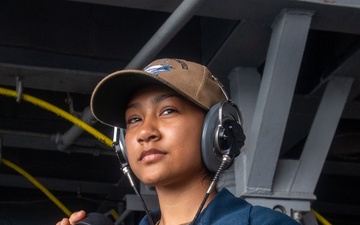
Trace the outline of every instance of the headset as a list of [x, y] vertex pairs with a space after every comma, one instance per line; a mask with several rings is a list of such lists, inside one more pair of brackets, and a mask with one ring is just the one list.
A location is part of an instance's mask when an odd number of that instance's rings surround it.
[[[232, 165], [233, 161], [240, 153], [240, 151], [244, 144], [245, 138], [242, 126], [242, 119], [240, 111], [235, 103], [232, 100], [228, 99], [226, 101], [220, 102], [211, 107], [206, 115], [202, 129], [201, 148], [202, 159], [205, 165], [210, 172], [215, 174], [212, 181], [194, 218], [190, 225], [195, 224], [208, 197], [214, 189], [221, 174]], [[130, 173], [130, 167], [128, 163], [125, 141], [125, 130], [120, 128], [115, 127], [114, 130], [113, 142], [113, 147], [118, 157], [122, 171], [128, 178], [132, 187], [141, 201], [148, 218], [150, 224], [153, 225], [154, 223], [152, 219], [145, 203], [137, 189]]]
[[[230, 157], [231, 162], [240, 154], [240, 151], [244, 144], [245, 138], [242, 126], [242, 119], [241, 114], [236, 104], [231, 100], [225, 100], [227, 101], [220, 102], [211, 107], [205, 118], [202, 130], [201, 147], [202, 158], [205, 165], [209, 170], [211, 172], [215, 173], [221, 164], [223, 155], [226, 155]], [[122, 168], [128, 167], [127, 155], [125, 141], [125, 130], [121, 128], [114, 128], [114, 144], [118, 146], [116, 152], [120, 151], [118, 155]], [[232, 163], [229, 163], [225, 169], [230, 167]]]
[[245, 138], [242, 126], [242, 119], [241, 114], [236, 104], [231, 100], [228, 100], [218, 103], [211, 107], [205, 118], [202, 131], [201, 148], [203, 161], [207, 168], [212, 172], [217, 172], [221, 164], [223, 156], [226, 155], [230, 157], [230, 163], [228, 163], [225, 169], [230, 167], [235, 157], [239, 156], [240, 151], [244, 144]]

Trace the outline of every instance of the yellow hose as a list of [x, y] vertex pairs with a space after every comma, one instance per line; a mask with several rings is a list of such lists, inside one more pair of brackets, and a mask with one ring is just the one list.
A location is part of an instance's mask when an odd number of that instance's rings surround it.
[[328, 221], [321, 215], [316, 211], [312, 209], [312, 211], [314, 215], [319, 222], [324, 225], [330, 225], [332, 224]]
[[40, 183], [32, 176], [24, 170], [15, 164], [5, 159], [1, 159], [1, 162], [13, 169], [26, 178], [38, 188], [52, 201], [68, 216], [72, 215], [71, 214], [71, 211], [64, 206], [56, 197], [52, 194]]
[[[22, 94], [21, 99], [22, 99], [42, 108], [43, 108], [56, 114], [75, 124], [94, 136], [96, 138], [110, 147], [112, 146], [113, 141], [86, 123], [63, 110], [53, 105], [35, 97], [26, 94]], [[0, 159], [4, 164], [13, 169], [25, 177], [37, 187], [57, 205], [67, 216], [71, 216], [71, 212], [53, 195], [40, 183], [33, 177], [28, 173], [13, 163], [5, 159]], [[18, 93], [15, 91], [3, 88], [0, 87], [0, 94], [16, 98], [18, 97]]]
[[[69, 113], [53, 105], [35, 97], [26, 94], [22, 94], [21, 99], [22, 99], [40, 107], [52, 112], [58, 115], [75, 124], [94, 136], [96, 138], [110, 147], [112, 146], [113, 141], [92, 127], [81, 120], [75, 117]], [[15, 91], [9, 89], [1, 88], [0, 86], [0, 94], [16, 98], [18, 97], [18, 93]]]

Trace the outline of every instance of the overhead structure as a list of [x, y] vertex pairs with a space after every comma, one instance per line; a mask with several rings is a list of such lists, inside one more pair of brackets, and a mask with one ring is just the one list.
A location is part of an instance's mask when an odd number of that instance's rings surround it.
[[[117, 160], [111, 149], [72, 123], [22, 100], [22, 94], [30, 94], [53, 104], [95, 127], [108, 137], [112, 137], [112, 129], [94, 121], [88, 108], [90, 95], [96, 84], [109, 73], [125, 68], [140, 69], [155, 58], [164, 57], [183, 58], [205, 64], [220, 80], [242, 111], [247, 139], [243, 152], [222, 179], [219, 186], [225, 186], [235, 194], [254, 204], [264, 205], [292, 216], [304, 224], [317, 224], [312, 208], [335, 224], [345, 224], [360, 219], [357, 193], [360, 187], [359, 173], [360, 93], [360, 2], [353, 0], [323, 1], [311, 0], [238, 1], [230, 0], [225, 2], [196, 0], [155, 1], [78, 0], [57, 2], [19, 1], [1, 1], [0, 21], [3, 30], [0, 36], [0, 87], [18, 91], [18, 99], [0, 96], [0, 158], [11, 160], [26, 170], [57, 196], [66, 196], [65, 203], [71, 211], [83, 206], [88, 210], [108, 213], [115, 209], [120, 215], [115, 224], [134, 224], [142, 215], [131, 188], [118, 169]], [[49, 202], [34, 206], [33, 200], [43, 199], [36, 187], [0, 163], [0, 193], [4, 193], [4, 204], [0, 203], [0, 218], [18, 224], [37, 224], [36, 218], [43, 217], [46, 224], [60, 217], [61, 212]], [[154, 190], [139, 183], [141, 192], [152, 209], [157, 205]], [[40, 209], [44, 207], [50, 210], [47, 216]], [[29, 205], [16, 205], [20, 202], [29, 202]]]

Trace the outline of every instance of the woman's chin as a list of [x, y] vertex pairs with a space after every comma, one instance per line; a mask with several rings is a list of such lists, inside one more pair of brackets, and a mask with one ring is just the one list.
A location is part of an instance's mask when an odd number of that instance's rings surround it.
[[163, 178], [162, 176], [156, 175], [146, 175], [148, 176], [144, 176], [140, 179], [145, 185], [150, 186], [155, 186], [162, 182]]

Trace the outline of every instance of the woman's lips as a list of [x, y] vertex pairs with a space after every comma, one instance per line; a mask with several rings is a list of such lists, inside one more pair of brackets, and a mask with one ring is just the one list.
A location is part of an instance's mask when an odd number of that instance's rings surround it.
[[165, 153], [159, 150], [155, 149], [150, 149], [148, 150], [144, 150], [141, 154], [139, 158], [139, 161], [148, 162], [158, 159], [160, 157], [161, 157], [167, 153]]

